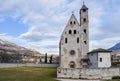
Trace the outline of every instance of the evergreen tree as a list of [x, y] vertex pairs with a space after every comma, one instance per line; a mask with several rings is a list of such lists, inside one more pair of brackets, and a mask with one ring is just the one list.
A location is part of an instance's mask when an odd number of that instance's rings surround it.
[[45, 55], [45, 63], [47, 63], [47, 52]]
[[50, 65], [52, 63], [53, 55], [51, 55], [50, 60], [49, 59]]

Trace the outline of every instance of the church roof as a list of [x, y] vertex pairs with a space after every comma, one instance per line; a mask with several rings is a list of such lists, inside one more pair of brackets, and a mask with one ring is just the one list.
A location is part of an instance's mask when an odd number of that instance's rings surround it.
[[90, 52], [87, 53], [89, 54], [99, 52], [112, 52], [112, 51], [100, 48], [93, 50]]
[[68, 25], [73, 19], [79, 26], [79, 22], [78, 22], [76, 17], [75, 16], [73, 12], [72, 14], [67, 24]]
[[86, 6], [86, 4], [85, 6], [84, 3], [81, 9], [81, 10], [85, 9], [89, 10], [88, 9]]

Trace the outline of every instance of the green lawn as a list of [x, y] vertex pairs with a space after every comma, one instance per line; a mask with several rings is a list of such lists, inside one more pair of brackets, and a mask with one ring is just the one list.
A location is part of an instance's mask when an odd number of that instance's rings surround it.
[[114, 80], [103, 80], [106, 81], [120, 81], [120, 79], [116, 79]]
[[56, 68], [41, 67], [18, 67], [16, 68], [0, 68], [0, 81], [58, 81], [54, 79], [56, 76]]

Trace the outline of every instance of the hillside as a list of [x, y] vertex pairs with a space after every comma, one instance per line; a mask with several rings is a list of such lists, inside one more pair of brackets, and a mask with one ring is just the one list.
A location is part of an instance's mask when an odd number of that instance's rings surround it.
[[116, 44], [112, 47], [107, 50], [117, 51], [115, 50], [120, 50], [120, 42]]
[[8, 41], [4, 41], [0, 39], [0, 49], [4, 49], [5, 50], [7, 54], [22, 54], [31, 55], [42, 54], [40, 53], [39, 52], [35, 50], [31, 50], [17, 45], [9, 42]]

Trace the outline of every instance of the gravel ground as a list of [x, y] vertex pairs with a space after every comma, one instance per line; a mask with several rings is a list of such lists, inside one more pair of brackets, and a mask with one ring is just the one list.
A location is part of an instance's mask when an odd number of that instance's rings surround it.
[[79, 80], [67, 79], [57, 79], [60, 81], [101, 81], [99, 80]]

